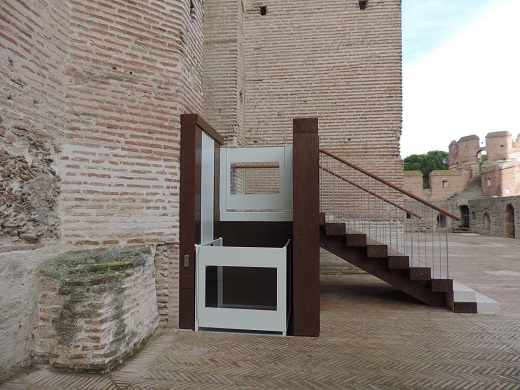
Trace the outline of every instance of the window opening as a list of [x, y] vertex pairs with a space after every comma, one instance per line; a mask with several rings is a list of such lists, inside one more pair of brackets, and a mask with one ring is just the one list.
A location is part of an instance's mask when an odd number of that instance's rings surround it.
[[244, 194], [280, 194], [280, 166], [278, 162], [273, 162], [259, 163], [235, 163], [230, 165], [230, 191], [231, 195]]
[[224, 266], [225, 267], [209, 266], [206, 269], [206, 288], [205, 307], [217, 307], [231, 309], [243, 309], [266, 310], [277, 311], [277, 268], [244, 267]]

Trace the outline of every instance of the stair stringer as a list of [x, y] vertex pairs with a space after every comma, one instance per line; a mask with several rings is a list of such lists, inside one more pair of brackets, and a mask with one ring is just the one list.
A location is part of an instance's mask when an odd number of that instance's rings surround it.
[[411, 296], [430, 306], [445, 307], [447, 303], [445, 292], [433, 292], [428, 287], [420, 283], [411, 280], [405, 275], [396, 270], [390, 269], [384, 265], [367, 256], [360, 247], [348, 247], [344, 242], [344, 236], [328, 236], [322, 231], [320, 234], [320, 247], [358, 267], [387, 283], [397, 288]]

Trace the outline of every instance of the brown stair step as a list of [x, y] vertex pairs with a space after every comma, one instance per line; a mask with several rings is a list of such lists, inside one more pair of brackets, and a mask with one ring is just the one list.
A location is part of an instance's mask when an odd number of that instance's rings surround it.
[[367, 244], [367, 238], [366, 234], [356, 231], [347, 229], [346, 241], [346, 245], [350, 247], [365, 247]]
[[388, 246], [377, 241], [369, 239], [367, 239], [367, 243], [366, 247], [367, 257], [372, 258], [379, 258], [383, 257], [384, 258], [388, 257]]
[[415, 281], [427, 281], [431, 280], [431, 268], [427, 267], [410, 267], [409, 269], [405, 270], [404, 269], [404, 274], [408, 276], [410, 280]]
[[409, 262], [409, 256], [406, 255], [402, 253], [392, 249], [388, 249], [387, 265], [389, 269], [407, 269], [410, 267]]
[[431, 291], [434, 292], [448, 292], [453, 291], [453, 279], [431, 279], [428, 284]]
[[356, 247], [365, 247], [367, 244], [367, 239], [366, 234], [360, 232], [356, 230], [350, 229], [348, 228], [346, 223], [338, 222], [328, 222], [324, 223], [326, 235], [329, 236], [346, 236], [346, 240], [345, 242], [347, 246]]
[[478, 313], [477, 302], [454, 302], [453, 307], [453, 312], [456, 313]]
[[347, 233], [347, 229], [345, 223], [339, 223], [336, 222], [332, 223], [325, 223], [325, 230], [327, 235], [330, 236], [345, 236]]
[[389, 255], [388, 258], [387, 265], [389, 269], [409, 269], [409, 257], [404, 255]]

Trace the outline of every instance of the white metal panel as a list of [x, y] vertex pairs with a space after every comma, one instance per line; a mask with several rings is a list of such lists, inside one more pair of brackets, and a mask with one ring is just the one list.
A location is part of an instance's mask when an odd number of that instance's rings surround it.
[[213, 240], [214, 216], [214, 184], [215, 170], [214, 161], [215, 141], [203, 131], [202, 134], [202, 146], [201, 169], [201, 243]]
[[[216, 328], [273, 331], [280, 332], [285, 335], [287, 328], [287, 288], [286, 284], [287, 278], [287, 252], [286, 248], [217, 247], [203, 246], [197, 246], [197, 272], [196, 281], [197, 285], [196, 308], [196, 328], [203, 327]], [[264, 310], [211, 307], [205, 307], [206, 287], [206, 270], [207, 266], [227, 267], [277, 268], [277, 309], [272, 311]]]
[[198, 320], [197, 322], [198, 314], [198, 309], [199, 291], [198, 287], [199, 285], [198, 281], [199, 275], [199, 264], [198, 266], [199, 259], [198, 252], [199, 252], [198, 248], [205, 246], [212, 247], [223, 246], [223, 241], [222, 237], [217, 239], [202, 243], [201, 245], [196, 245], [197, 259], [196, 257], [195, 279], [196, 283], [195, 294], [195, 330], [198, 330]]
[[[220, 219], [224, 221], [259, 220], [268, 221], [291, 221], [293, 216], [292, 211], [292, 146], [284, 147], [246, 148], [221, 149], [220, 184]], [[275, 194], [231, 194], [231, 165], [237, 163], [262, 163], [277, 162], [279, 167], [279, 192]]]

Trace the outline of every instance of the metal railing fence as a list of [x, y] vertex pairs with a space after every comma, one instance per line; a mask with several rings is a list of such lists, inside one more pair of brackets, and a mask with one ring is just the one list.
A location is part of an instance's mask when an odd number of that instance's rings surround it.
[[423, 266], [430, 267], [432, 271], [432, 278], [439, 279], [449, 278], [448, 228], [452, 219], [459, 222], [460, 218], [441, 208], [401, 188], [378, 176], [323, 149], [320, 149], [320, 211], [325, 214], [326, 222], [345, 222], [348, 232], [366, 234], [367, 238], [387, 245], [389, 255], [405, 255], [409, 256], [411, 266]]

